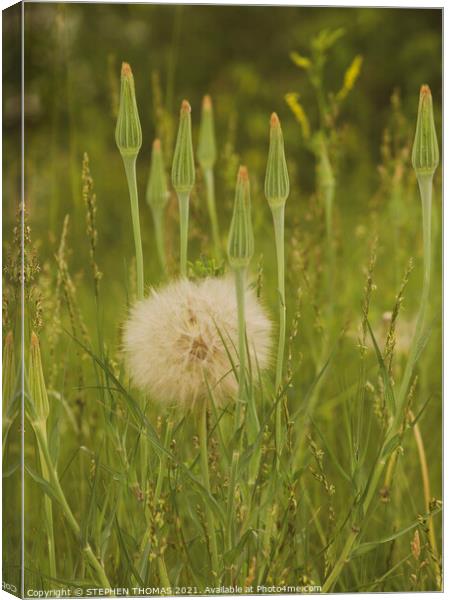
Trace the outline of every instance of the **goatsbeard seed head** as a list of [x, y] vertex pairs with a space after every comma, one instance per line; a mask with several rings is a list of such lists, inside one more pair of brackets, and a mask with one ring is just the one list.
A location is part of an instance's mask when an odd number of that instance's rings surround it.
[[[131, 380], [138, 387], [148, 392], [153, 399], [168, 405], [181, 405], [189, 408], [202, 399], [207, 398], [209, 386], [217, 403], [237, 395], [238, 386], [228, 354], [237, 366], [238, 328], [236, 293], [234, 279], [230, 277], [220, 278], [208, 278], [197, 282], [181, 279], [151, 292], [150, 296], [134, 306], [124, 326], [123, 347]], [[250, 358], [254, 369], [266, 369], [270, 361], [271, 334], [272, 324], [253, 290], [247, 289], [245, 298], [246, 328]]]

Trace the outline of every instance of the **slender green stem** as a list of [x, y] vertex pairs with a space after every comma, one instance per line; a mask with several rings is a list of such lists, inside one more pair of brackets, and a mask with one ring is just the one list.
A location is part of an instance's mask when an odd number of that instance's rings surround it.
[[204, 170], [204, 174], [206, 185], [208, 210], [211, 223], [215, 256], [217, 260], [221, 259], [222, 254], [220, 237], [218, 221], [216, 209], [215, 196], [214, 174], [212, 168]]
[[156, 245], [159, 261], [164, 274], [165, 276], [167, 273], [167, 265], [165, 247], [165, 240], [164, 217], [164, 213], [163, 209], [153, 209], [152, 213], [153, 215], [154, 226]]
[[[162, 452], [160, 460], [160, 465], [154, 497], [155, 505], [158, 501], [161, 493], [164, 480], [167, 473], [167, 455]], [[173, 428], [173, 424], [172, 420], [168, 417], [166, 428], [164, 443], [164, 447], [168, 450], [170, 446], [172, 436]]]
[[180, 272], [182, 277], [187, 277], [187, 259], [188, 237], [189, 204], [189, 193], [179, 193], [178, 197], [180, 216]]
[[321, 590], [322, 593], [326, 593], [331, 591], [339, 575], [345, 564], [351, 550], [358, 536], [358, 532], [352, 529], [341, 552], [336, 562], [332, 571], [324, 583]]
[[333, 315], [335, 306], [334, 305], [334, 292], [335, 270], [335, 257], [333, 239], [333, 209], [335, 185], [330, 183], [323, 186], [324, 202], [325, 207], [326, 229], [327, 253], [328, 266], [327, 273], [328, 297], [328, 309], [330, 326], [332, 326]]
[[245, 320], [245, 294], [246, 272], [245, 268], [235, 269], [235, 275], [237, 302], [238, 322], [238, 336], [239, 368], [239, 385], [238, 400], [236, 408], [236, 420], [235, 425], [237, 430], [240, 427], [241, 409], [245, 401], [245, 383], [246, 361], [246, 355], [245, 332], [246, 327]]
[[420, 345], [424, 331], [425, 318], [429, 298], [430, 288], [431, 258], [431, 213], [432, 191], [432, 176], [426, 176], [424, 177], [418, 177], [419, 186], [422, 204], [423, 227], [424, 267], [423, 284], [417, 322], [408, 358], [397, 401], [397, 407], [398, 413], [401, 413], [405, 403], [410, 382], [419, 352]]
[[230, 472], [228, 492], [226, 522], [227, 523], [226, 530], [227, 551], [229, 551], [233, 548], [235, 535], [234, 528], [234, 517], [235, 519], [234, 509], [235, 491], [237, 475], [237, 470], [239, 458], [239, 452], [234, 450], [233, 454]]
[[[425, 317], [429, 297], [430, 285], [431, 250], [431, 210], [432, 188], [432, 176], [418, 178], [419, 187], [422, 201], [424, 257], [424, 273], [421, 299], [417, 322], [406, 367], [397, 400], [396, 411], [394, 419], [385, 438], [381, 453], [381, 457], [392, 439], [399, 431], [404, 417], [404, 413], [410, 381], [419, 351], [420, 344], [424, 329]], [[386, 458], [380, 458], [375, 466], [363, 503], [363, 514], [366, 514], [377, 491], [379, 482], [385, 466]], [[357, 534], [352, 533], [349, 537], [339, 558], [324, 585], [322, 591], [329, 591], [342, 569], [348, 557], [356, 538]]]
[[162, 586], [166, 588], [166, 589], [171, 588], [171, 586], [166, 566], [163, 556], [157, 558], [157, 560], [159, 575], [161, 582]]
[[[137, 281], [137, 298], [139, 301], [144, 299], [144, 276], [143, 253], [142, 248], [138, 197], [136, 171], [136, 161], [137, 155], [124, 155], [123, 158], [127, 180], [129, 190], [133, 230], [135, 246]], [[146, 479], [148, 460], [148, 441], [144, 433], [141, 440], [141, 486], [144, 493], [146, 490]]]
[[139, 211], [138, 197], [136, 173], [136, 156], [123, 156], [124, 163], [130, 197], [132, 221], [135, 246], [137, 277], [137, 297], [139, 301], [144, 298], [144, 274], [143, 257], [140, 226]]
[[[64, 493], [60, 484], [58, 476], [50, 455], [45, 435], [41, 427], [37, 426], [32, 428], [34, 428], [40, 452], [42, 452], [42, 456], [47, 467], [50, 480], [55, 495], [61, 507], [67, 521], [73, 533], [77, 539], [81, 540], [81, 529], [73, 514], [67, 501]], [[106, 588], [110, 588], [111, 586], [103, 567], [95, 555], [89, 543], [86, 540], [86, 544], [83, 550], [92, 569], [96, 574], [101, 585]]]
[[[272, 209], [275, 234], [275, 238], [277, 262], [279, 314], [279, 331], [278, 348], [276, 364], [275, 392], [277, 398], [282, 382], [283, 366], [286, 331], [286, 315], [285, 292], [285, 269], [284, 246], [284, 223], [285, 203]], [[278, 401], [275, 414], [275, 430], [276, 450], [279, 459], [282, 449], [282, 425], [281, 421], [282, 411], [282, 403]]]
[[[199, 422], [200, 459], [203, 482], [204, 486], [209, 493], [211, 493], [210, 482], [208, 458], [207, 433], [207, 405], [205, 401], [202, 404]], [[218, 548], [215, 527], [215, 521], [213, 513], [208, 504], [206, 504], [206, 521], [210, 546], [212, 569], [218, 580], [219, 576], [219, 571]]]
[[[44, 497], [44, 507], [47, 529], [47, 540], [49, 557], [50, 577], [55, 580], [57, 574], [56, 567], [56, 554], [55, 549], [54, 528], [53, 521], [52, 500], [47, 496]], [[49, 481], [49, 473], [44, 454], [39, 445], [39, 452], [42, 476], [44, 480]]]

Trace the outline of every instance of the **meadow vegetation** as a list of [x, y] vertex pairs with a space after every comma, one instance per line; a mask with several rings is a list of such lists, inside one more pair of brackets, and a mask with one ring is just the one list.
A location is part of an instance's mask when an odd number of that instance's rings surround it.
[[[441, 33], [435, 11], [422, 11], [423, 18], [388, 10], [245, 9], [263, 27], [251, 49], [240, 40], [241, 55], [226, 55], [219, 70], [213, 36], [194, 38], [195, 65], [185, 35], [187, 29], [241, 26], [242, 8], [27, 6], [29, 49], [59, 50], [45, 73], [31, 63], [26, 103], [29, 144], [25, 154], [25, 207], [7, 207], [4, 231], [3, 368], [3, 459], [5, 480], [17, 481], [20, 419], [20, 220], [24, 219], [25, 341], [25, 588], [158, 588], [200, 594], [209, 588], [283, 591], [283, 586], [319, 586], [322, 592], [441, 590], [441, 348], [441, 172], [438, 153], [441, 77]], [[159, 372], [153, 395], [132, 376], [134, 354], [144, 381], [158, 359], [131, 323], [137, 303], [183, 276], [191, 280], [179, 289], [187, 295], [206, 288], [208, 278], [224, 279], [223, 307], [232, 306], [234, 318], [205, 333], [192, 357], [203, 359], [209, 339], [228, 361], [227, 376], [233, 384], [213, 386], [206, 375], [191, 402], [176, 400], [176, 390], [186, 383], [169, 364], [181, 351], [174, 343], [172, 355], [158, 332], [170, 382]], [[391, 44], [395, 26], [415, 31], [419, 62], [410, 38], [392, 76], [384, 65], [385, 84], [376, 68], [387, 60], [375, 35], [384, 22], [383, 41]], [[95, 72], [80, 49], [83, 24], [110, 11], [103, 24]], [[273, 40], [273, 57], [261, 38], [272, 17], [285, 28], [287, 41]], [[14, 532], [20, 495], [11, 485], [4, 523]], [[18, 578], [17, 538], [3, 541], [12, 551], [4, 566], [6, 577]], [[49, 42], [33, 29], [40, 23], [56, 27]], [[271, 340], [271, 359], [257, 356], [266, 334]], [[362, 43], [353, 22], [374, 38]], [[223, 54], [230, 48], [217, 32], [217, 46]], [[148, 67], [144, 54], [153, 48], [157, 58]], [[156, 315], [170, 322], [170, 314], [160, 306]], [[119, 21], [124, 38], [113, 47]], [[205, 318], [199, 307], [191, 322]]]

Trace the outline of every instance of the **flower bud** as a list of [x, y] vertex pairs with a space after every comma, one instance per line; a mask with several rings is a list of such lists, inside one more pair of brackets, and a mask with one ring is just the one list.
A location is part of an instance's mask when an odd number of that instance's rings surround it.
[[210, 96], [206, 95], [203, 99], [199, 138], [198, 152], [197, 153], [199, 162], [203, 170], [210, 169], [214, 166], [216, 159], [216, 148], [214, 124], [213, 111], [212, 104]]
[[168, 194], [165, 169], [161, 148], [160, 140], [156, 139], [153, 143], [150, 172], [147, 188], [146, 197], [148, 205], [154, 210], [164, 208], [168, 199]]
[[289, 194], [289, 180], [285, 156], [283, 135], [279, 119], [275, 112], [271, 115], [270, 132], [270, 141], [265, 182], [265, 195], [271, 208], [273, 208], [284, 204]]
[[250, 187], [247, 167], [241, 166], [238, 173], [234, 206], [233, 215], [230, 228], [228, 242], [228, 257], [231, 267], [235, 269], [248, 266], [254, 253], [254, 237], [251, 218]]
[[31, 333], [30, 348], [29, 377], [29, 386], [31, 413], [30, 418], [32, 422], [45, 422], [49, 415], [49, 404], [42, 366], [39, 342], [37, 335], [33, 332]]
[[434, 176], [433, 175], [439, 163], [439, 153], [437, 137], [435, 127], [433, 112], [432, 97], [430, 89], [428, 85], [421, 86], [415, 137], [412, 152], [412, 164], [417, 176], [424, 175]]
[[119, 109], [115, 133], [116, 144], [122, 156], [130, 156], [137, 155], [142, 145], [142, 134], [135, 94], [134, 78], [130, 67], [128, 63], [122, 63], [121, 78], [121, 85]]
[[172, 171], [172, 181], [174, 189], [178, 194], [185, 193], [189, 194], [193, 187], [195, 180], [195, 172], [191, 128], [191, 106], [185, 99], [181, 106], [179, 126], [173, 160]]

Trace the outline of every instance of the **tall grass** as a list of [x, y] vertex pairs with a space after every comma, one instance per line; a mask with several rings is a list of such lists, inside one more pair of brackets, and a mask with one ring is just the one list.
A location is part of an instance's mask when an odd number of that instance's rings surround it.
[[[432, 299], [429, 293], [431, 266], [430, 209], [431, 178], [418, 176], [423, 203], [424, 265], [422, 287], [413, 278], [406, 259], [404, 280], [398, 289], [388, 285], [390, 270], [387, 254], [396, 243], [388, 226], [388, 196], [383, 189], [373, 208], [379, 242], [368, 243], [371, 223], [365, 215], [346, 225], [347, 239], [337, 241], [337, 221], [346, 218], [340, 201], [334, 141], [342, 141], [336, 121], [329, 121], [354, 85], [362, 59], [351, 62], [340, 89], [331, 97], [325, 90], [323, 64], [341, 33], [327, 31], [316, 38], [310, 58], [294, 55], [295, 63], [309, 73], [320, 112], [315, 134], [297, 97], [288, 100], [301, 125], [304, 141], [318, 162], [314, 197], [308, 205], [294, 165], [294, 154], [285, 140], [276, 113], [271, 118], [269, 147], [264, 191], [272, 214], [272, 224], [260, 223], [260, 169], [250, 173], [255, 198], [251, 217], [250, 182], [247, 168], [238, 170], [232, 217], [225, 212], [224, 187], [211, 185], [212, 167], [221, 178], [219, 143], [216, 154], [205, 142], [204, 124], [198, 160], [204, 174], [205, 194], [195, 195], [195, 161], [192, 139], [196, 132], [189, 104], [183, 101], [172, 165], [164, 165], [156, 142], [146, 196], [155, 221], [153, 230], [159, 262], [150, 265], [149, 236], [141, 227], [147, 207], [139, 204], [136, 159], [143, 140], [130, 66], [123, 66], [116, 138], [124, 162], [130, 197], [135, 258], [126, 277], [107, 263], [102, 226], [108, 212], [107, 199], [94, 196], [92, 174], [102, 156], [83, 160], [83, 179], [88, 229], [82, 252], [95, 282], [88, 287], [79, 273], [71, 273], [71, 247], [75, 246], [65, 219], [56, 258], [41, 270], [29, 236], [26, 258], [28, 298], [27, 418], [34, 436], [26, 449], [29, 501], [42, 508], [43, 521], [27, 514], [27, 523], [39, 532], [34, 541], [26, 539], [27, 581], [48, 590], [57, 585], [142, 588], [159, 585], [161, 593], [208, 593], [208, 588], [239, 587], [251, 593], [290, 591], [283, 586], [321, 586], [322, 592], [432, 590], [440, 587], [440, 502], [436, 499], [439, 471], [428, 459], [431, 448], [426, 417], [433, 406], [429, 399], [433, 386], [421, 382], [421, 358], [430, 351], [439, 356], [439, 344], [427, 336], [424, 317]], [[239, 388], [235, 396], [219, 402], [213, 385], [195, 407], [165, 407], [131, 384], [124, 364], [119, 331], [127, 312], [128, 286], [136, 283], [138, 300], [145, 298], [144, 284], [163, 285], [177, 256], [181, 278], [216, 277], [216, 258], [222, 255], [220, 234], [230, 221], [226, 268], [236, 280], [238, 341], [234, 348], [226, 331], [218, 332], [229, 359], [228, 372]], [[249, 345], [246, 326], [245, 290], [255, 287], [276, 326], [271, 367], [263, 371]], [[200, 203], [198, 223], [210, 223], [212, 243], [207, 245], [207, 258], [187, 260], [198, 251], [193, 235], [198, 213], [188, 214], [193, 198]], [[417, 288], [423, 295], [413, 339], [401, 344], [401, 327], [407, 328], [404, 298], [413, 306]], [[10, 337], [5, 337], [6, 415], [14, 376]], [[166, 172], [169, 167], [180, 212], [172, 211], [168, 199]], [[7, 292], [11, 290], [18, 258], [11, 252], [5, 273]], [[408, 224], [407, 253], [416, 254], [416, 222]], [[388, 333], [378, 325], [387, 301], [393, 305]], [[421, 477], [425, 483], [425, 504], [409, 491]], [[265, 259], [256, 274], [255, 261], [263, 247]], [[51, 366], [49, 358], [64, 350], [64, 357]], [[120, 293], [108, 282], [122, 279]], [[172, 234], [179, 215], [179, 237]], [[62, 320], [56, 336], [51, 324]], [[388, 492], [381, 488], [388, 476]]]

